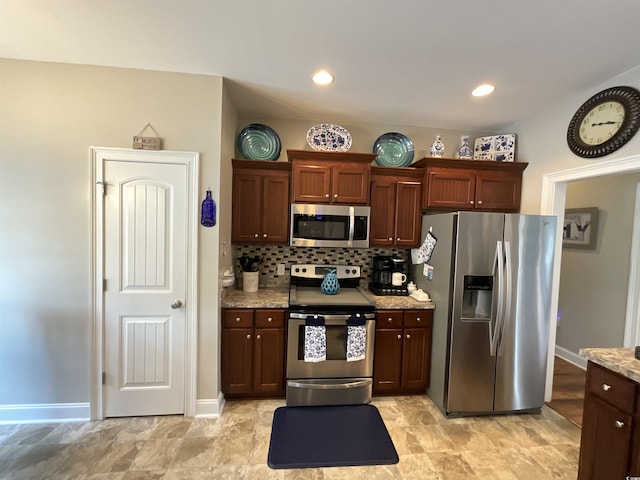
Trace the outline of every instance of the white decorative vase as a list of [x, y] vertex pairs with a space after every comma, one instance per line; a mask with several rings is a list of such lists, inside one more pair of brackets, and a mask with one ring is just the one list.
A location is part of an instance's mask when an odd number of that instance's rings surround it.
[[473, 159], [473, 150], [469, 147], [468, 143], [469, 139], [469, 136], [461, 136], [460, 138], [461, 142], [461, 146], [458, 150], [458, 158], [463, 159]]
[[254, 292], [258, 291], [259, 285], [259, 271], [254, 272], [243, 272], [243, 292]]
[[429, 149], [429, 153], [431, 157], [442, 157], [444, 154], [444, 150], [445, 146], [443, 142], [442, 143], [441, 135], [436, 135], [435, 139], [433, 143]]

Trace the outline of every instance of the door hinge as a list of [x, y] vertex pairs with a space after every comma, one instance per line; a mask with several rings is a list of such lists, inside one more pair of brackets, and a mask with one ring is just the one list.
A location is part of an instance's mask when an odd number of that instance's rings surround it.
[[106, 385], [106, 372], [102, 372], [102, 385]]
[[103, 286], [102, 284], [103, 291], [105, 291], [106, 293], [107, 287], [107, 279], [103, 279]]
[[99, 181], [97, 183], [96, 181], [98, 188], [98, 193], [103, 196], [106, 196], [107, 184], [103, 182]]

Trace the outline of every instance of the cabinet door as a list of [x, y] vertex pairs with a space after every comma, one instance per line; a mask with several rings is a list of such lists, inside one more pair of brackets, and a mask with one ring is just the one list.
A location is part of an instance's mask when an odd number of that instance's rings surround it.
[[423, 208], [433, 209], [456, 210], [468, 210], [473, 209], [474, 203], [475, 179], [475, 171], [462, 169], [450, 169], [434, 167], [427, 168], [427, 182], [426, 194], [424, 195]]
[[238, 173], [234, 173], [233, 179], [232, 228], [232, 241], [235, 243], [255, 243], [260, 241], [262, 213], [262, 203], [263, 199], [262, 192], [262, 176], [256, 174]]
[[290, 180], [288, 174], [268, 175], [263, 178], [262, 189], [262, 201], [260, 209], [262, 218], [261, 239], [261, 243], [280, 244], [288, 244], [289, 240], [289, 200]]
[[252, 378], [253, 360], [253, 328], [223, 328], [222, 333], [221, 356], [221, 371], [222, 389], [223, 393], [231, 395], [238, 394], [246, 394], [251, 393], [253, 386]]
[[351, 205], [360, 204], [369, 204], [370, 174], [369, 165], [360, 163], [343, 163], [332, 167], [332, 183], [331, 202], [334, 203]]
[[399, 393], [401, 385], [402, 353], [402, 329], [376, 329], [375, 336], [374, 361], [373, 374], [373, 389], [374, 393]]
[[371, 183], [371, 197], [370, 236], [370, 246], [393, 246], [394, 242], [393, 238], [395, 226], [396, 182], [386, 177], [380, 176], [374, 176]]
[[292, 164], [293, 190], [293, 201], [304, 203], [331, 203], [331, 167], [326, 165], [314, 165], [307, 162], [298, 161]]
[[430, 373], [429, 371], [430, 363], [431, 330], [427, 328], [405, 328], [403, 332], [402, 383], [403, 390], [414, 392], [424, 392], [428, 386]]
[[285, 334], [284, 329], [274, 328], [256, 328], [255, 333], [254, 377], [253, 388], [256, 393], [280, 395], [284, 394], [284, 368], [285, 346]]
[[632, 422], [631, 415], [624, 414], [607, 403], [587, 393], [584, 404], [583, 421], [578, 476], [579, 480], [606, 480], [626, 477], [630, 463]]
[[476, 177], [475, 202], [476, 209], [481, 210], [516, 212], [520, 211], [520, 204], [522, 176], [521, 172], [499, 171], [487, 171], [479, 170]]
[[421, 210], [420, 206], [421, 196], [421, 184], [413, 181], [399, 181], [397, 185], [395, 208], [395, 230], [394, 241], [396, 246], [406, 248], [418, 246], [420, 241], [421, 227]]

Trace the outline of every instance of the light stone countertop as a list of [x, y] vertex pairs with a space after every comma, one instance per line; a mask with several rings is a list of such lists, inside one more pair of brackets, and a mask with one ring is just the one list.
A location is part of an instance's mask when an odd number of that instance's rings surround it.
[[610, 370], [618, 373], [636, 382], [640, 383], [640, 361], [634, 357], [634, 348], [584, 348], [579, 351], [580, 356]]
[[[222, 308], [288, 308], [289, 293], [289, 289], [283, 289], [261, 288], [257, 292], [251, 293], [244, 292], [243, 290], [223, 290]], [[431, 302], [420, 302], [408, 296], [379, 296], [366, 292], [368, 296], [374, 300], [377, 309], [381, 310], [386, 309], [434, 309], [435, 305]]]

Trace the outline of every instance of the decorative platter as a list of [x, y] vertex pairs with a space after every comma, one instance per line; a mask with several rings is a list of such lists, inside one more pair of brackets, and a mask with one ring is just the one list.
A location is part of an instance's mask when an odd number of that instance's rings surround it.
[[516, 138], [515, 134], [507, 134], [503, 135], [476, 138], [474, 144], [474, 159], [504, 162], [513, 162], [515, 159], [515, 144]]
[[348, 131], [341, 126], [330, 124], [319, 124], [312, 127], [307, 134], [307, 143], [313, 150], [322, 151], [335, 151], [344, 152], [348, 151], [352, 143], [352, 139]]
[[273, 129], [263, 124], [254, 123], [247, 126], [239, 133], [237, 140], [237, 146], [240, 153], [244, 158], [251, 160], [277, 160], [281, 152], [281, 142], [279, 137]]
[[376, 163], [381, 166], [396, 167], [405, 167], [412, 163], [414, 155], [414, 146], [410, 139], [401, 133], [393, 132], [382, 134], [374, 143], [373, 148], [373, 153], [377, 154]]

